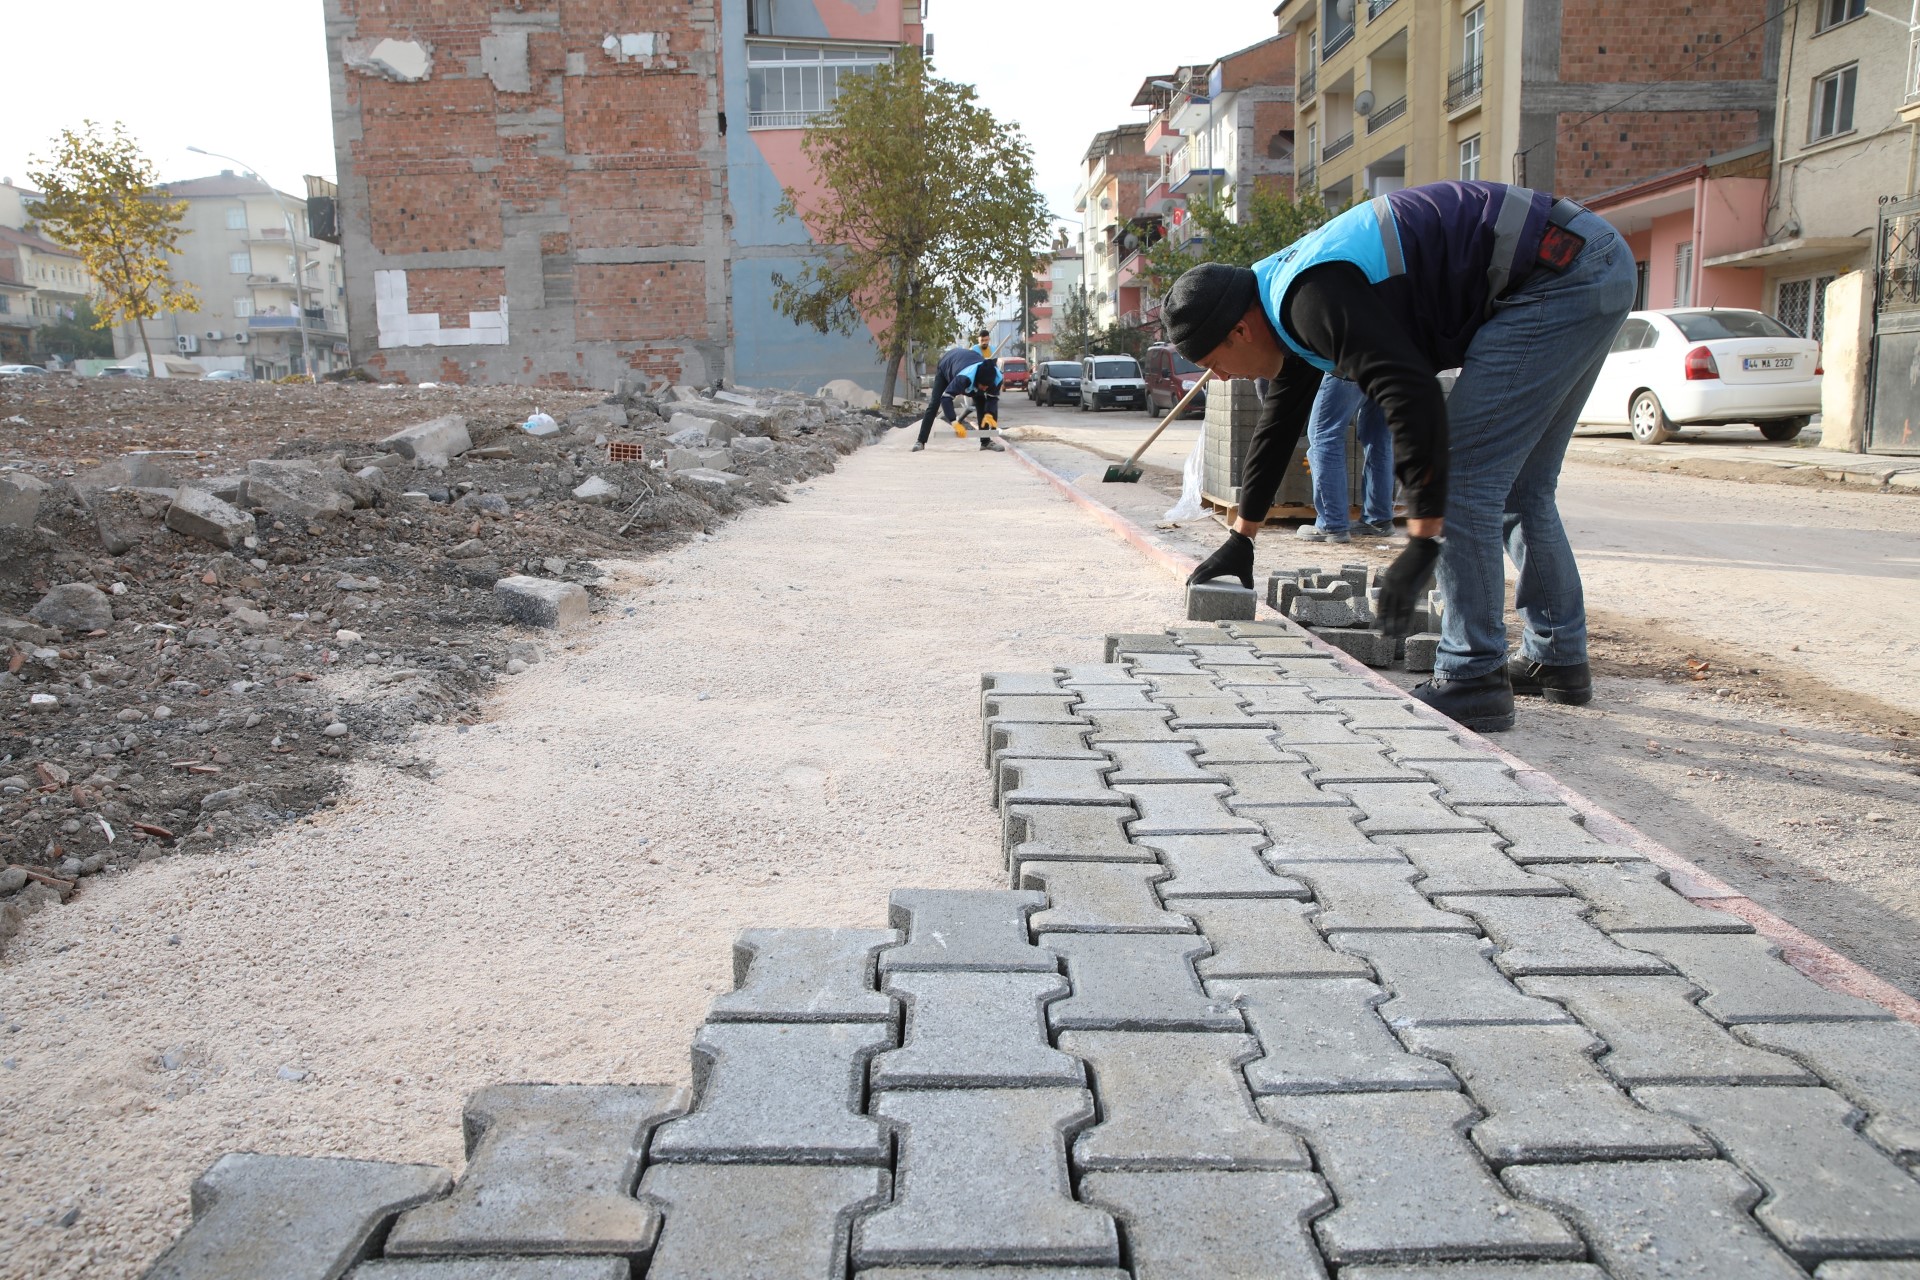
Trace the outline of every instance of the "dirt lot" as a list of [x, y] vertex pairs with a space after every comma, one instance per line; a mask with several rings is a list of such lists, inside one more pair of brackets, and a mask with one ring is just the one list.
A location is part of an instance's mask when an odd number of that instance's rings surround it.
[[[773, 434], [771, 446], [740, 455], [734, 479], [699, 482], [655, 466], [669, 448], [663, 416], [682, 410], [736, 415], [741, 407], [707, 400], [698, 405], [530, 389], [79, 381], [0, 379], [0, 476], [27, 474], [48, 485], [35, 519], [0, 532], [0, 860], [19, 869], [1, 873], [0, 941], [18, 928], [21, 916], [68, 894], [77, 877], [251, 835], [331, 803], [345, 767], [363, 755], [419, 772], [407, 742], [422, 724], [472, 719], [487, 687], [540, 661], [546, 650], [539, 636], [504, 634], [493, 585], [518, 573], [598, 587], [600, 557], [638, 558], [707, 533], [735, 512], [785, 499], [787, 485], [824, 472], [867, 438], [877, 419], [791, 398], [748, 434]], [[352, 495], [352, 509], [301, 519], [257, 508], [255, 545], [226, 549], [167, 528], [171, 492], [181, 481], [214, 486], [265, 458], [305, 460]], [[464, 417], [474, 450], [437, 469], [376, 455], [375, 442], [406, 425], [451, 414]], [[111, 625], [43, 625], [28, 616], [51, 588], [88, 583]], [[573, 489], [597, 475], [618, 489], [617, 502], [577, 501]], [[538, 409], [568, 426], [539, 440], [519, 428]], [[608, 462], [610, 442], [640, 446], [641, 461]], [[350, 473], [371, 460], [383, 464], [362, 481]]]

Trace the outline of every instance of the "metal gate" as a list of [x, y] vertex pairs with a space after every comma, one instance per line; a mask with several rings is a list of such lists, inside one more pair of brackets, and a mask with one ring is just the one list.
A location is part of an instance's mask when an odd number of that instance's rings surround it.
[[1879, 211], [1875, 261], [1876, 266], [1867, 443], [1866, 452], [1881, 454], [1920, 454], [1920, 197], [1883, 198]]

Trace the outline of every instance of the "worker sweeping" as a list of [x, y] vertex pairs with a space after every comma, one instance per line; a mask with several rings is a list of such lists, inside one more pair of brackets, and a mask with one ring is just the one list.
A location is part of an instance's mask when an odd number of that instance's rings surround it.
[[[1610, 224], [1571, 201], [1497, 182], [1444, 182], [1402, 189], [1357, 205], [1250, 269], [1209, 262], [1184, 273], [1165, 299], [1163, 321], [1181, 353], [1220, 376], [1273, 379], [1243, 469], [1239, 513], [1226, 542], [1195, 571], [1190, 582], [1231, 575], [1252, 587], [1253, 545], [1294, 451], [1325, 373], [1352, 381], [1385, 413], [1409, 510], [1408, 545], [1382, 576], [1379, 626], [1403, 635], [1435, 569], [1446, 605], [1433, 677], [1413, 695], [1469, 728], [1498, 731], [1513, 726], [1515, 692], [1578, 705], [1592, 697], [1582, 583], [1554, 499], [1571, 431], [1636, 291], [1632, 255]], [[1509, 663], [1503, 616], [1503, 545], [1517, 567], [1516, 609], [1522, 622], [1521, 656]], [[1448, 400], [1435, 375], [1454, 366], [1462, 370]]]
[[983, 431], [979, 445], [983, 451], [1003, 451], [1001, 446], [985, 433], [996, 428], [1002, 377], [995, 360], [967, 347], [955, 347], [943, 355], [936, 369], [930, 401], [923, 417], [917, 442], [910, 451], [925, 449], [936, 414], [955, 427], [956, 434], [965, 439], [965, 430], [958, 420], [954, 401], [956, 396], [971, 395], [979, 406]]

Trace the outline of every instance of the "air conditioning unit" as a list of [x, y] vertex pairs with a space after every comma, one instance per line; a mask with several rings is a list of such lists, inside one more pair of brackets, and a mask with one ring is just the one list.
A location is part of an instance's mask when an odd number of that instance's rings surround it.
[[223, 340], [225, 336], [223, 331], [216, 330], [206, 332], [205, 336], [208, 341], [215, 342], [219, 342]]
[[251, 341], [251, 336], [248, 332], [242, 331], [237, 331], [234, 335], [234, 341], [239, 344], [244, 345]]
[[199, 340], [194, 334], [177, 334], [176, 339], [176, 349], [182, 354], [191, 355], [198, 353]]

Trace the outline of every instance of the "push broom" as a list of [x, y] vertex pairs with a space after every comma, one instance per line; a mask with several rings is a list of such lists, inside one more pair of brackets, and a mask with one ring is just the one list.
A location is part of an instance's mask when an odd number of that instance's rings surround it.
[[1201, 376], [1125, 463], [1110, 464], [1103, 477], [1103, 483], [1137, 483], [1142, 477], [1142, 472], [1137, 464], [1147, 450], [1167, 427], [1186, 409], [1191, 401], [1207, 386], [1213, 375], [1209, 370]]

